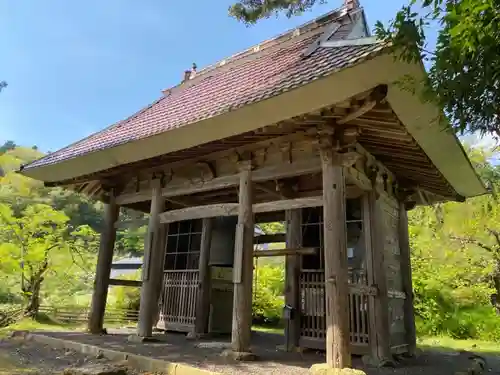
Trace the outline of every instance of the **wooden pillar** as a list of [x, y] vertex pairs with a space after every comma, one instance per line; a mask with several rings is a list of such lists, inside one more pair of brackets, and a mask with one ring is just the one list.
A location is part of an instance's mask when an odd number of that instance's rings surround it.
[[372, 358], [376, 364], [382, 364], [391, 359], [390, 343], [389, 314], [389, 303], [385, 268], [384, 263], [384, 248], [383, 215], [375, 191], [371, 191], [363, 196], [363, 225], [365, 232], [365, 241], [367, 265], [367, 272], [368, 284], [376, 287], [378, 291], [377, 296], [369, 296], [369, 338]]
[[195, 334], [200, 335], [208, 333], [209, 316], [210, 308], [211, 278], [209, 263], [214, 218], [207, 218], [202, 220], [202, 232], [199, 265], [199, 290], [197, 303], [195, 329]]
[[232, 351], [238, 353], [248, 353], [250, 350], [251, 328], [252, 320], [252, 290], [253, 268], [253, 251], [254, 221], [252, 209], [252, 197], [251, 166], [251, 162], [245, 162], [240, 165], [239, 200], [238, 223], [236, 229], [234, 262], [233, 275], [234, 291], [233, 308], [232, 331]]
[[109, 284], [116, 233], [115, 222], [117, 221], [119, 213], [119, 206], [116, 205], [113, 192], [110, 193], [110, 202], [104, 205], [104, 226], [101, 233], [99, 250], [91, 305], [91, 309], [88, 324], [88, 330], [90, 333], [97, 334], [103, 333], [103, 324]]
[[416, 351], [416, 333], [414, 307], [414, 303], [412, 281], [411, 256], [408, 229], [408, 221], [407, 212], [403, 203], [400, 203], [399, 216], [399, 233], [400, 255], [401, 263], [400, 268], [403, 284], [403, 290], [406, 294], [406, 298], [404, 302], [404, 322], [406, 338], [406, 342], [408, 345], [408, 355], [413, 356]]
[[[287, 255], [285, 262], [285, 303], [293, 308], [294, 312], [291, 321], [285, 327], [285, 343], [287, 351], [291, 351], [299, 346], [300, 332], [300, 292], [299, 288], [300, 268], [300, 255]], [[286, 247], [290, 249], [297, 249], [302, 247], [301, 214], [301, 209], [286, 210]]]
[[337, 164], [338, 155], [333, 152], [331, 145], [327, 144], [320, 147], [323, 177], [323, 209], [324, 231], [325, 286], [326, 324], [326, 365], [333, 368], [344, 368], [351, 367], [349, 319], [348, 298], [348, 273], [346, 239], [345, 183], [343, 167]]
[[155, 319], [155, 314], [157, 310], [158, 286], [163, 275], [163, 271], [159, 266], [163, 264], [165, 255], [158, 245], [162, 242], [159, 218], [159, 214], [163, 211], [164, 205], [164, 200], [161, 195], [161, 186], [159, 180], [154, 179], [147, 239], [145, 243], [144, 259], [142, 273], [142, 284], [140, 300], [139, 317], [137, 335], [141, 338], [148, 338], [152, 337], [152, 330]]
[[168, 232], [169, 224], [160, 224], [158, 233], [159, 239], [156, 243], [156, 249], [159, 253], [158, 257], [160, 260], [157, 265], [161, 276], [156, 280], [158, 284], [155, 288], [156, 293], [155, 300], [156, 301], [155, 308], [153, 316], [153, 327], [155, 327], [159, 320], [161, 295], [163, 291], [164, 275], [165, 262], [166, 254], [166, 249]]

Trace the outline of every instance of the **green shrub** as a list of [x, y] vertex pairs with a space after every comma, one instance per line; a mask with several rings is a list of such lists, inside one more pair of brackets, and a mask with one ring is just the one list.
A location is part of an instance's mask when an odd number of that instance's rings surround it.
[[[135, 311], [139, 311], [140, 301], [140, 288], [123, 286], [113, 286], [110, 290], [110, 294], [108, 298], [108, 304], [115, 308], [132, 310]], [[124, 276], [120, 276], [120, 279], [129, 280], [140, 280], [140, 272], [142, 271], [138, 271], [131, 275]]]
[[283, 291], [284, 289], [284, 267], [281, 265], [260, 265], [255, 268], [254, 277], [254, 288], [252, 304], [253, 312], [253, 317], [254, 323], [261, 324], [277, 325], [281, 320], [284, 303]]

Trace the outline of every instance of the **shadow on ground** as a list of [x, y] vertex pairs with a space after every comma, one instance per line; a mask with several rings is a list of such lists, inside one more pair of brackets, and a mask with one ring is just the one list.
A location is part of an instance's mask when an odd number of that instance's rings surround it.
[[[295, 353], [287, 353], [277, 350], [277, 346], [282, 345], [283, 337], [279, 335], [260, 332], [254, 332], [252, 336], [252, 349], [259, 359], [254, 362], [237, 362], [219, 355], [230, 346], [228, 338], [217, 338], [195, 341], [187, 340], [185, 335], [172, 333], [155, 335], [156, 341], [145, 343], [129, 343], [127, 338], [131, 331], [115, 330], [110, 330], [110, 334], [101, 336], [91, 335], [80, 332], [39, 332], [43, 335], [82, 343], [119, 351], [146, 356], [167, 361], [180, 363], [212, 371], [228, 374], [285, 374], [290, 375], [308, 374], [312, 364], [325, 362], [324, 353], [317, 352]], [[417, 358], [403, 362], [396, 368], [368, 368], [363, 365], [360, 358], [354, 358], [354, 367], [364, 370], [368, 375], [384, 375], [388, 374], [405, 375], [452, 375], [457, 371], [463, 371], [467, 369], [469, 362], [467, 354], [454, 351], [443, 347], [442, 350], [426, 350]], [[500, 374], [500, 356], [482, 354], [487, 358], [490, 374]]]

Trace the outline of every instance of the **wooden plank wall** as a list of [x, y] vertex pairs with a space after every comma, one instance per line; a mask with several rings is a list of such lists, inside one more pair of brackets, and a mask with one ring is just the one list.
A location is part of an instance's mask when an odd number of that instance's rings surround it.
[[399, 208], [398, 201], [393, 197], [386, 194], [380, 194], [379, 198], [383, 216], [384, 246], [384, 263], [386, 271], [388, 294], [389, 292], [389, 323], [391, 338], [390, 343], [392, 348], [398, 348], [406, 344], [405, 339], [404, 310], [404, 303], [403, 282], [400, 264], [399, 225]]

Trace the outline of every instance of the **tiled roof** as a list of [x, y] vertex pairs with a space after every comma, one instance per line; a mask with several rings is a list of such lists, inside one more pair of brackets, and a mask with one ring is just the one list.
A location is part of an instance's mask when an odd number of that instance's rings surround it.
[[[240, 59], [236, 59], [218, 67], [202, 71], [192, 80], [178, 86], [149, 106], [130, 117], [82, 140], [25, 166], [28, 169], [56, 163], [93, 152], [103, 150], [148, 137], [227, 112], [249, 104], [257, 102], [295, 88], [354, 64], [381, 50], [383, 46], [377, 43], [365, 45], [350, 45], [338, 47], [319, 48], [307, 58], [301, 54], [308, 46], [320, 36], [327, 26], [323, 26], [302, 36], [292, 37], [291, 32], [288, 41], [249, 55]], [[331, 36], [330, 40], [344, 39], [352, 29], [352, 24], [345, 24]]]

